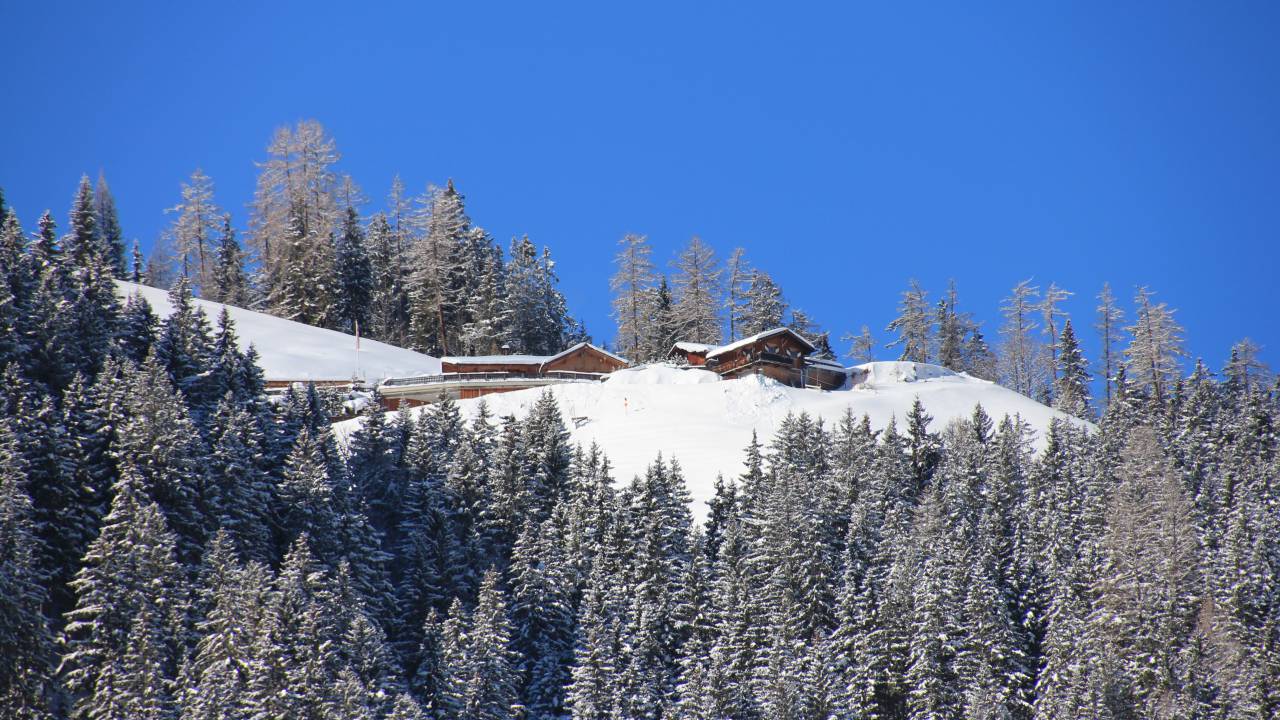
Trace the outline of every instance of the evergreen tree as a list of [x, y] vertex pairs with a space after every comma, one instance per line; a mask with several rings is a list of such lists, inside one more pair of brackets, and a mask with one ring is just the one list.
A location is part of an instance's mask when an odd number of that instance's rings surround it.
[[393, 344], [404, 344], [408, 330], [408, 308], [405, 290], [405, 264], [404, 249], [400, 235], [389, 222], [385, 214], [379, 213], [370, 221], [367, 233], [367, 241], [372, 285], [369, 303], [369, 336]]
[[750, 276], [750, 281], [746, 296], [746, 307], [740, 320], [738, 333], [744, 337], [782, 326], [786, 305], [780, 289], [766, 273], [754, 269]]
[[1055, 371], [1054, 407], [1075, 417], [1087, 417], [1091, 415], [1089, 385], [1090, 377], [1087, 371], [1087, 364], [1084, 359], [1069, 319], [1064, 324], [1061, 335], [1055, 346], [1057, 357], [1057, 363]]
[[140, 294], [135, 292], [127, 298], [117, 324], [117, 343], [124, 357], [136, 363], [141, 363], [149, 355], [156, 340], [159, 321], [150, 305]]
[[412, 336], [415, 348], [440, 355], [450, 355], [458, 316], [463, 300], [454, 292], [453, 280], [460, 266], [460, 248], [470, 228], [470, 220], [466, 214], [463, 195], [457, 193], [451, 178], [445, 189], [430, 189], [420, 201], [419, 225], [423, 233], [413, 248], [413, 271], [410, 291]]
[[[161, 691], [166, 681], [173, 678], [182, 637], [181, 628], [186, 612], [185, 581], [175, 553], [176, 538], [168, 529], [160, 509], [146, 497], [142, 478], [132, 466], [125, 465], [114, 488], [114, 498], [100, 533], [85, 553], [84, 565], [71, 585], [77, 594], [76, 608], [68, 614], [67, 648], [61, 669], [76, 702], [76, 716], [123, 718], [144, 706], [129, 706], [129, 702], [144, 703], [150, 694]], [[125, 677], [136, 672], [140, 677]]]
[[538, 524], [529, 522], [513, 550], [509, 572], [511, 589], [510, 612], [512, 632], [511, 643], [520, 677], [519, 683], [521, 703], [530, 717], [541, 718], [561, 717], [564, 712], [564, 690], [568, 682], [576, 627], [572, 578], [560, 537], [559, 525], [553, 518]]
[[210, 285], [201, 291], [208, 300], [243, 307], [249, 304], [249, 293], [248, 280], [244, 267], [244, 254], [236, 238], [235, 231], [231, 224], [230, 214], [224, 214], [212, 268]]
[[[467, 618], [465, 633], [452, 638], [455, 647], [446, 650], [447, 672], [446, 702], [442, 703], [445, 717], [481, 720], [504, 720], [521, 716], [523, 709], [519, 704], [518, 679], [514, 656], [510, 648], [512, 629], [507, 617], [507, 606], [499, 587], [497, 574], [491, 571], [484, 578], [475, 610]], [[449, 712], [449, 706], [456, 708], [456, 715]], [[455, 603], [454, 613], [461, 608]]]
[[30, 720], [47, 717], [49, 698], [54, 694], [53, 665], [55, 657], [53, 636], [41, 609], [47, 597], [38, 561], [39, 541], [31, 502], [23, 487], [27, 480], [26, 463], [19, 450], [17, 437], [7, 418], [0, 420], [0, 655], [6, 659], [0, 666], [0, 706], [6, 707], [15, 719]]
[[114, 199], [104, 177], [100, 172], [94, 190], [95, 221], [101, 237], [102, 246], [106, 251], [106, 260], [117, 276], [122, 278], [126, 276], [125, 253], [123, 234], [119, 221]]
[[359, 218], [354, 207], [347, 206], [336, 250], [335, 263], [337, 270], [335, 310], [338, 328], [344, 331], [359, 332], [362, 327], [366, 333], [369, 323], [368, 311], [373, 291], [372, 265], [366, 249], [364, 233], [359, 224]]

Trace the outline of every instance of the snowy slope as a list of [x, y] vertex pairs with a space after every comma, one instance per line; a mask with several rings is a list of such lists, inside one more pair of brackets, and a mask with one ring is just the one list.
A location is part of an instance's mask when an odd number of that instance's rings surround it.
[[[551, 386], [575, 442], [600, 444], [612, 461], [615, 479], [625, 482], [648, 466], [659, 452], [680, 461], [699, 516], [712, 494], [715, 475], [737, 476], [742, 470], [743, 451], [754, 429], [766, 446], [786, 414], [804, 412], [823, 418], [830, 427], [850, 407], [858, 417], [866, 413], [878, 429], [895, 416], [901, 421], [917, 395], [934, 419], [931, 429], [940, 430], [954, 418], [968, 416], [979, 402], [995, 420], [1016, 413], [1038, 430], [1046, 427], [1052, 417], [1068, 417], [1006, 388], [935, 366], [903, 362], [877, 362], [857, 367], [865, 381], [851, 388], [832, 392], [787, 387], [760, 376], [725, 381], [711, 371], [657, 365], [619, 371], [600, 384], [570, 384]], [[523, 414], [545, 390], [541, 388], [487, 396], [485, 400], [495, 416]], [[459, 401], [464, 412], [473, 412], [478, 400]], [[339, 431], [349, 431], [353, 426], [348, 421]]]
[[[218, 303], [196, 300], [214, 326], [223, 307], [228, 308], [243, 350], [253, 343], [260, 355], [259, 362], [267, 380], [349, 380], [357, 374], [357, 361], [354, 336], [311, 326], [233, 306], [225, 306]], [[440, 373], [442, 365], [437, 358], [371, 340], [361, 339], [357, 376], [373, 384], [387, 377]], [[167, 291], [117, 280], [117, 294], [123, 299], [136, 292], [141, 294], [161, 319], [172, 313]]]

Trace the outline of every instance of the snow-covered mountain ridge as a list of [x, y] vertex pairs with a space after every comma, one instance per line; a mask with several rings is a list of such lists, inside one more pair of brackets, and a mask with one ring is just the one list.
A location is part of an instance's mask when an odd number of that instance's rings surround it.
[[[556, 397], [574, 443], [597, 444], [608, 454], [617, 480], [626, 481], [645, 470], [658, 454], [679, 460], [699, 514], [711, 495], [717, 474], [734, 477], [743, 471], [743, 452], [754, 430], [766, 446], [787, 414], [805, 412], [832, 425], [850, 407], [856, 416], [868, 415], [874, 428], [883, 428], [894, 416], [901, 422], [917, 396], [934, 420], [931, 429], [940, 430], [955, 418], [968, 416], [978, 403], [996, 420], [1006, 415], [1018, 415], [1042, 433], [1054, 417], [1069, 417], [1007, 388], [932, 365], [904, 362], [875, 362], [855, 367], [858, 384], [830, 392], [789, 387], [760, 376], [726, 381], [708, 370], [661, 365], [650, 365], [616, 372], [600, 383], [573, 383], [485, 396], [492, 415], [524, 415], [544, 391]], [[465, 414], [473, 414], [480, 400], [458, 401]], [[339, 433], [350, 432], [357, 420], [338, 424]]]

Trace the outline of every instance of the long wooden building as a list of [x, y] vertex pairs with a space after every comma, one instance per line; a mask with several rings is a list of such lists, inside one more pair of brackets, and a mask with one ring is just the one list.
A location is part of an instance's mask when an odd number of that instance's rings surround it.
[[469, 399], [486, 395], [568, 382], [598, 382], [610, 373], [628, 366], [628, 360], [584, 341], [554, 355], [449, 356], [441, 358], [442, 372], [438, 374], [387, 379], [378, 388], [385, 406], [393, 408], [403, 403], [413, 406], [438, 401], [447, 395], [456, 399]]

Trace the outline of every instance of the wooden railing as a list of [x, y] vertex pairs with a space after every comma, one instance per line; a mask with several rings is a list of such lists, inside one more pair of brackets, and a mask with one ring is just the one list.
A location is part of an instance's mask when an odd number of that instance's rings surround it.
[[389, 378], [383, 381], [383, 386], [411, 386], [458, 382], [484, 382], [512, 380], [552, 379], [574, 381], [599, 381], [605, 377], [605, 373], [596, 373], [569, 371], [551, 371], [527, 374], [500, 371], [498, 372], [446, 373], [398, 378]]

